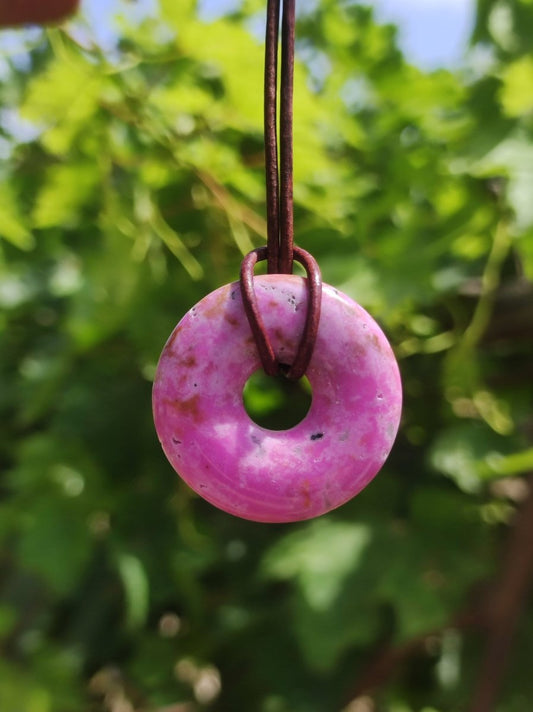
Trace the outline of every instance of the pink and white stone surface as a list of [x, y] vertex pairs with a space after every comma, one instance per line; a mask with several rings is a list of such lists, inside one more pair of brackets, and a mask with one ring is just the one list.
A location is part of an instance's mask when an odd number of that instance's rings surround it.
[[[163, 450], [174, 468], [193, 490], [217, 507], [242, 518], [262, 522], [289, 522], [316, 517], [345, 503], [366, 486], [384, 464], [396, 437], [401, 413], [402, 392], [398, 367], [390, 346], [381, 329], [362, 307], [329, 285], [323, 287], [322, 311], [315, 349], [307, 373], [312, 389], [312, 404], [305, 418], [291, 430], [270, 431], [254, 423], [244, 409], [243, 388], [249, 377], [262, 367], [242, 304], [239, 283], [232, 283], [213, 291], [187, 313], [170, 336], [159, 361], [153, 389], [154, 421]], [[292, 363], [304, 327], [307, 299], [306, 279], [293, 275], [255, 276], [255, 288], [260, 311], [279, 362]]]

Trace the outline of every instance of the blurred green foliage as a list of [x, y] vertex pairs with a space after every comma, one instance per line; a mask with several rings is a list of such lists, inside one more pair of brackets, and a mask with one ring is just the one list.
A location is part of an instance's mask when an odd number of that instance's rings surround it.
[[[466, 709], [482, 651], [482, 637], [459, 626], [458, 618], [497, 569], [502, 546], [532, 469], [533, 259], [533, 5], [530, 0], [480, 0], [473, 45], [461, 70], [426, 73], [406, 63], [396, 45], [394, 28], [375, 24], [371, 9], [350, 1], [326, 0], [303, 7], [298, 28], [295, 129], [296, 240], [319, 259], [325, 279], [361, 302], [383, 324], [399, 356], [406, 394], [403, 424], [394, 452], [378, 478], [352, 502], [317, 521], [285, 526], [254, 525], [217, 511], [188, 491], [164, 459], [151, 423], [150, 385], [160, 350], [178, 319], [204, 294], [237, 276], [242, 255], [265, 239], [261, 88], [263, 48], [248, 28], [264, 13], [264, 3], [246, 0], [235, 13], [209, 24], [198, 19], [194, 0], [161, 0], [159, 15], [134, 26], [123, 18], [116, 51], [106, 56], [77, 23], [29, 36], [26, 61], [8, 55], [9, 79], [0, 86], [0, 238], [0, 465], [0, 709], [4, 712], [194, 712], [208, 708], [228, 712], [451, 712]], [[524, 614], [500, 712], [524, 712], [533, 702], [533, 609]], [[427, 643], [384, 679], [372, 697], [356, 700], [359, 681], [378, 650], [406, 646], [427, 636]], [[269, 397], [256, 390], [255, 411], [269, 410]], [[279, 410], [282, 392], [269, 396]], [[30, 139], [19, 128], [33, 125]]]

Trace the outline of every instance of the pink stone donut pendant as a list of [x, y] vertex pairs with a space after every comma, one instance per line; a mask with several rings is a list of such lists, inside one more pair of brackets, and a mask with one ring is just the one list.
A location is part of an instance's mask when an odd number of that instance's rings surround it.
[[[323, 284], [322, 311], [314, 353], [307, 372], [313, 395], [309, 412], [299, 424], [289, 430], [272, 431], [255, 424], [244, 409], [243, 386], [261, 364], [242, 303], [239, 282], [223, 286], [205, 297], [184, 316], [166, 343], [158, 365], [153, 390], [154, 421], [160, 441], [170, 463], [193, 490], [220, 509], [245, 519], [263, 522], [291, 522], [319, 516], [345, 503], [363, 489], [381, 468], [391, 450], [399, 425], [402, 398], [400, 375], [393, 352], [381, 329], [362, 307], [329, 285]], [[306, 279], [298, 276], [275, 274], [255, 277], [254, 285], [260, 311], [279, 363], [291, 363], [295, 356], [304, 325], [307, 301]]]

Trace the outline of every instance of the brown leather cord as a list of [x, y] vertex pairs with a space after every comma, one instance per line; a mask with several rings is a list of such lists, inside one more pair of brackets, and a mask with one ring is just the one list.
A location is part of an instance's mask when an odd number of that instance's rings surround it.
[[[295, 24], [295, 0], [268, 0], [265, 51], [265, 93], [264, 120], [267, 212], [267, 246], [253, 251], [244, 258], [241, 269], [241, 290], [245, 311], [253, 333], [265, 372], [270, 375], [284, 374], [295, 381], [304, 375], [311, 360], [319, 324], [322, 288], [321, 273], [315, 259], [308, 253], [294, 245], [293, 210], [293, 91]], [[276, 360], [258, 308], [253, 285], [254, 268], [256, 263], [263, 260], [268, 260], [268, 273], [291, 274], [294, 260], [302, 264], [306, 270], [308, 278], [308, 308], [302, 339], [293, 365], [279, 364]], [[280, 11], [283, 2], [281, 38], [282, 42], [280, 93], [280, 112], [279, 165], [278, 156], [277, 100], [278, 95], [277, 78]]]
[[295, 21], [295, 0], [284, 0], [283, 5], [282, 32], [282, 58], [280, 96], [280, 168], [279, 172], [280, 192], [279, 221], [279, 259], [278, 272], [288, 274], [292, 273], [294, 235], [293, 220], [293, 85], [294, 63]]
[[277, 136], [277, 84], [280, 0], [268, 0], [265, 52], [264, 101], [264, 124], [266, 187], [267, 222], [268, 266], [269, 273], [276, 273], [279, 269], [279, 238], [280, 234], [279, 217], [278, 147]]
[[254, 287], [254, 268], [257, 262], [268, 259], [268, 245], [251, 251], [242, 261], [240, 279], [244, 308], [254, 336], [264, 371], [269, 375], [274, 376], [281, 373], [291, 379], [296, 380], [300, 379], [305, 373], [313, 353], [320, 317], [322, 293], [322, 284], [320, 271], [315, 259], [311, 254], [295, 245], [293, 249], [293, 259], [303, 265], [307, 274], [308, 298], [306, 318], [303, 333], [295, 359], [292, 364], [279, 363], [276, 358], [259, 310]]
[[282, 48], [280, 94], [280, 147], [278, 164], [277, 109], [278, 89], [277, 85], [280, 6], [280, 0], [268, 0], [265, 51], [265, 76], [264, 121], [267, 204], [268, 260], [268, 272], [290, 274], [292, 270], [294, 234], [293, 223], [293, 88], [295, 21], [295, 0], [284, 0], [282, 23]]

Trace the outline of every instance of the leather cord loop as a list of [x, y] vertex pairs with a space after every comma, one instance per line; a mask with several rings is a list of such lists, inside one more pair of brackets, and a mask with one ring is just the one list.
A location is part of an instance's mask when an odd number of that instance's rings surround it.
[[[251, 252], [244, 258], [241, 269], [241, 290], [245, 311], [253, 333], [265, 372], [270, 375], [284, 374], [290, 379], [299, 379], [304, 375], [312, 355], [319, 323], [322, 288], [321, 274], [317, 262], [309, 253], [294, 245], [293, 208], [293, 87], [295, 31], [295, 0], [268, 0], [265, 49], [265, 63], [264, 120], [267, 220], [267, 245]], [[301, 342], [293, 364], [278, 364], [275, 357], [258, 308], [253, 285], [254, 267], [257, 261], [267, 260], [269, 274], [292, 274], [294, 259], [302, 264], [307, 272], [309, 301], [306, 321]], [[278, 55], [280, 12], [282, 3], [280, 104], [279, 157], [278, 163], [278, 128], [277, 123], [278, 101]]]
[[275, 355], [258, 308], [254, 287], [254, 269], [257, 262], [269, 259], [267, 246], [251, 251], [244, 259], [241, 266], [240, 284], [245, 312], [251, 327], [256, 343], [264, 371], [271, 376], [282, 374], [293, 380], [298, 380], [304, 375], [308, 367], [313, 351], [320, 318], [322, 295], [322, 285], [320, 269], [313, 255], [294, 245], [293, 259], [303, 265], [307, 273], [308, 295], [307, 310], [303, 333], [295, 359], [292, 364], [284, 364], [278, 362]]

